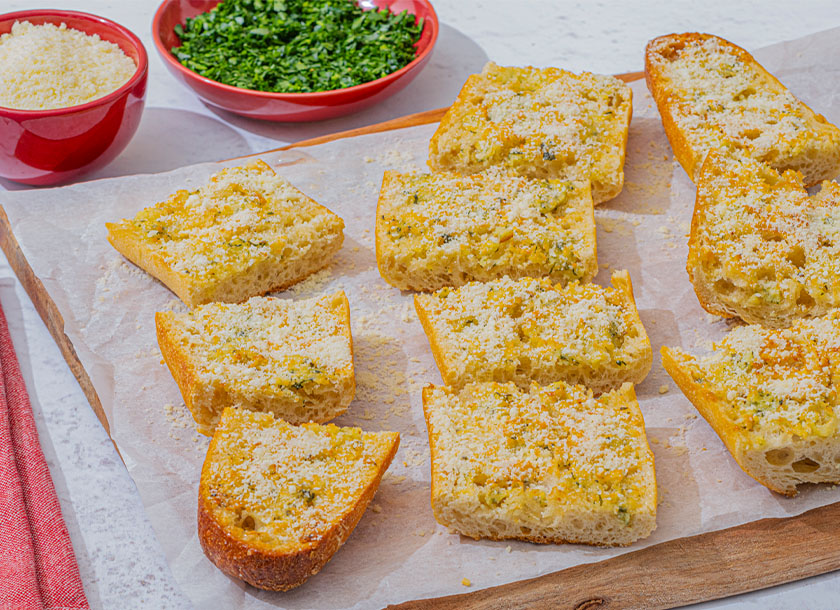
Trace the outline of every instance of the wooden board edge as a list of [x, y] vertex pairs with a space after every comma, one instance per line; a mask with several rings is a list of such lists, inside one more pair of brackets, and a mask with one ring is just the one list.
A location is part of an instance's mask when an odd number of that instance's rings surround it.
[[4, 207], [0, 204], [0, 248], [5, 254], [10, 265], [33, 302], [34, 306], [60, 350], [71, 371], [77, 380], [101, 424], [110, 438], [110, 426], [98, 395], [88, 374], [81, 362], [70, 339], [64, 332], [64, 319], [40, 280], [35, 274], [25, 257], [12, 231], [10, 223]]
[[[427, 111], [407, 115], [383, 122], [367, 126], [330, 134], [297, 142], [273, 149], [266, 150], [256, 154], [260, 155], [281, 152], [296, 148], [312, 146], [351, 137], [376, 133], [439, 122], [449, 108], [444, 107]], [[627, 83], [644, 79], [644, 71], [617, 74], [615, 77]], [[225, 162], [253, 156], [252, 154], [226, 159]]]
[[596, 563], [579, 565], [543, 576], [457, 595], [406, 602], [386, 607], [391, 610], [531, 610], [638, 609], [652, 610], [669, 608], [722, 598], [782, 584], [840, 569], [840, 538], [835, 529], [840, 516], [840, 501], [793, 517], [760, 519], [743, 525], [668, 541]]

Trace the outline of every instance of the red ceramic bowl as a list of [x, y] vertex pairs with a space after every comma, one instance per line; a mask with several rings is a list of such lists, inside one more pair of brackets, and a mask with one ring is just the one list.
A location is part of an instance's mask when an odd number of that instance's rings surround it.
[[434, 9], [427, 0], [363, 0], [358, 3], [365, 7], [386, 7], [397, 13], [406, 10], [424, 20], [424, 27], [417, 48], [417, 55], [413, 61], [399, 70], [377, 80], [347, 88], [315, 93], [271, 93], [229, 86], [201, 76], [181, 65], [169, 50], [180, 45], [180, 41], [174, 30], [175, 25], [184, 24], [186, 19], [208, 11], [218, 4], [221, 0], [164, 0], [155, 14], [152, 30], [155, 45], [169, 71], [180, 81], [188, 86], [207, 104], [243, 116], [267, 120], [293, 122], [322, 120], [352, 113], [372, 105], [399, 91], [416, 77], [428, 61], [437, 38], [439, 25]]
[[34, 186], [62, 183], [106, 165], [122, 151], [135, 132], [139, 123], [145, 99], [148, 65], [147, 54], [140, 40], [123, 26], [101, 17], [81, 12], [44, 9], [23, 11], [0, 15], [0, 34], [9, 33], [15, 21], [28, 21], [36, 25], [47, 23], [58, 25], [64, 23], [69, 27], [117, 44], [138, 66], [130, 80], [114, 92], [85, 104], [50, 110], [22, 110], [0, 107], [0, 177]]

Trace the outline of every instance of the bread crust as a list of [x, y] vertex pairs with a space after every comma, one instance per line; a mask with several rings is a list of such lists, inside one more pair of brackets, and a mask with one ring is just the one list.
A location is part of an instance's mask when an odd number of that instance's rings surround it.
[[[690, 43], [710, 39], [712, 35], [696, 33], [672, 34], [658, 37], [649, 41], [646, 46], [645, 55], [645, 78], [647, 86], [658, 108], [666, 135], [671, 145], [675, 157], [693, 182], [697, 168], [699, 154], [692, 149], [685, 134], [677, 125], [672, 112], [674, 105], [673, 98], [663, 80], [661, 73], [656, 67], [654, 57], [659, 52], [655, 49], [665, 41], [671, 41], [670, 48], [679, 49]], [[739, 47], [733, 45], [734, 49], [747, 53]]]
[[725, 411], [725, 404], [717, 398], [715, 394], [694, 381], [690, 368], [686, 364], [686, 357], [663, 345], [660, 351], [664, 368], [689, 400], [722, 440], [732, 456], [744, 472], [759, 483], [778, 493], [790, 496], [796, 495], [796, 489], [791, 490], [777, 486], [774, 482], [760, 476], [755, 472], [748, 468], [745, 455], [746, 449], [741, 432], [736, 425], [723, 415]]
[[[681, 103], [674, 87], [664, 75], [657, 60], [691, 45], [697, 45], [709, 40], [714, 40], [742, 62], [763, 80], [761, 86], [778, 93], [789, 93], [788, 89], [774, 76], [758, 63], [749, 52], [737, 45], [714, 35], [695, 32], [671, 34], [658, 37], [648, 42], [645, 53], [645, 77], [648, 88], [654, 99], [661, 116], [663, 126], [676, 158], [691, 179], [695, 182], [708, 150], [693, 147], [687, 133], [678, 125], [673, 112]], [[832, 133], [833, 144], [828, 152], [822, 150], [826, 163], [831, 169], [805, 176], [809, 187], [823, 180], [835, 177], [840, 170], [840, 130], [828, 123], [823, 116], [816, 113], [802, 101], [797, 99], [800, 109], [806, 117], [810, 128], [822, 137]], [[765, 160], [778, 169], [796, 168], [807, 161], [808, 153], [798, 153], [775, 150], [775, 155]], [[728, 144], [735, 148], [740, 148], [742, 144], [730, 139]]]
[[194, 300], [188, 283], [181, 275], [175, 271], [155, 252], [143, 247], [142, 242], [137, 241], [129, 230], [117, 223], [106, 223], [108, 241], [116, 250], [132, 263], [147, 272], [169, 289], [189, 307], [193, 307], [197, 304]]
[[[456, 376], [455, 371], [450, 368], [443, 352], [440, 339], [425, 308], [421, 305], [420, 295], [415, 294], [413, 300], [416, 313], [423, 329], [429, 341], [431, 351], [444, 383], [447, 385], [454, 385], [456, 382]], [[424, 400], [426, 395], [426, 388], [423, 388], [423, 394]]]
[[321, 536], [312, 540], [307, 546], [290, 551], [277, 551], [266, 544], [250, 543], [236, 536], [214, 517], [208, 486], [210, 475], [210, 456], [214, 453], [218, 439], [215, 435], [210, 444], [202, 470], [199, 490], [197, 519], [199, 543], [209, 560], [227, 575], [244, 581], [257, 588], [274, 591], [286, 591], [301, 585], [311, 576], [318, 573], [347, 539], [360, 520], [376, 491], [399, 446], [399, 434], [392, 433], [390, 447], [374, 478], [370, 480], [360, 496], [356, 498], [351, 508]]
[[[174, 326], [175, 321], [173, 312], [155, 312], [156, 333], [159, 347], [164, 360], [172, 375], [178, 387], [186, 406], [194, 414], [194, 399], [195, 390], [199, 383], [195, 364], [178, 339], [176, 330]], [[209, 433], [201, 430], [205, 434]]]
[[[646, 496], [642, 499], [640, 510], [633, 513], [634, 524], [633, 533], [622, 540], [599, 541], [583, 536], [553, 536], [531, 530], [526, 532], [520, 530], [514, 535], [497, 535], [490, 531], [479, 527], [474, 523], [453, 523], [443, 510], [447, 507], [447, 492], [452, 485], [442, 473], [439, 466], [443, 461], [440, 456], [444, 453], [444, 449], [438, 446], [437, 437], [432, 419], [435, 386], [429, 385], [422, 389], [422, 399], [424, 415], [427, 425], [431, 459], [431, 492], [430, 501], [435, 518], [440, 524], [454, 529], [460, 534], [475, 539], [503, 540], [516, 539], [541, 544], [585, 544], [595, 546], [627, 546], [637, 540], [650, 534], [656, 526], [657, 493], [653, 455], [643, 431], [641, 437], [642, 445], [641, 450], [650, 467], [649, 480], [652, 484], [648, 485]], [[609, 398], [625, 404], [635, 404], [634, 423], [640, 430], [644, 431], [644, 421], [636, 399], [635, 391], [632, 384], [626, 383]], [[564, 517], [569, 521], [579, 520], [585, 522], [592, 519], [592, 514], [584, 510], [570, 510]]]

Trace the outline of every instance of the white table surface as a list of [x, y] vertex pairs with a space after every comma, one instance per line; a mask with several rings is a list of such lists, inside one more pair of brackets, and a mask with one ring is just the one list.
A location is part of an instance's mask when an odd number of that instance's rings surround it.
[[[124, 152], [110, 165], [87, 179], [169, 170], [190, 164], [255, 153], [307, 138], [366, 125], [450, 104], [468, 74], [478, 71], [489, 58], [501, 64], [551, 66], [606, 73], [641, 70], [645, 41], [657, 35], [678, 31], [703, 31], [718, 34], [750, 50], [840, 25], [840, 3], [836, 0], [738, 2], [731, 0], [682, 1], [678, 0], [623, 1], [495, 0], [434, 0], [442, 30], [430, 64], [408, 88], [376, 107], [349, 117], [313, 124], [275, 124], [244, 119], [206, 107], [168, 74], [154, 49], [149, 29], [158, 0], [51, 0], [43, 4], [29, 0], [1, 0], [0, 13], [42, 6], [80, 10], [106, 16], [130, 28], [144, 41], [150, 58], [148, 98], [140, 128]], [[190, 608], [174, 581], [147, 518], [134, 485], [60, 353], [5, 258], [0, 253], [0, 299], [5, 310], [33, 404], [43, 446], [62, 505], [91, 608]], [[840, 572], [696, 606], [700, 608], [736, 608], [808, 609], [840, 607]], [[27, 188], [0, 179], [0, 191]]]

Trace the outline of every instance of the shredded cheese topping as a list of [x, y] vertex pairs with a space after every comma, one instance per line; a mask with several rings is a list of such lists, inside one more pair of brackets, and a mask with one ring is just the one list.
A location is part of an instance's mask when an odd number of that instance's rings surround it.
[[507, 380], [524, 368], [544, 369], [552, 373], [577, 368], [593, 371], [626, 367], [642, 356], [631, 339], [644, 334], [635, 306], [619, 288], [573, 282], [564, 288], [546, 279], [525, 278], [517, 281], [505, 277], [486, 283], [473, 282], [456, 289], [443, 289], [431, 295], [418, 296], [417, 303], [426, 313], [440, 343], [445, 346], [445, 357], [453, 367], [459, 365], [466, 369], [465, 377], [475, 380], [494, 380], [504, 373]]
[[333, 425], [304, 424], [293, 426], [268, 414], [230, 408], [225, 410], [214, 437], [214, 446], [208, 456], [208, 464], [202, 474], [203, 497], [209, 499], [217, 519], [236, 528], [237, 534], [251, 540], [268, 544], [280, 551], [292, 548], [309, 547], [319, 542], [338, 521], [350, 511], [379, 472], [397, 438], [396, 433], [366, 433], [358, 428], [344, 428]]
[[501, 67], [490, 62], [481, 73], [470, 77], [444, 120], [432, 144], [432, 160], [447, 169], [473, 171], [495, 165], [502, 165], [524, 175], [542, 177], [590, 178], [593, 183], [619, 183], [624, 155], [623, 151], [632, 94], [627, 86], [615, 78], [585, 72], [579, 75], [555, 68]]
[[431, 398], [425, 402], [434, 444], [434, 468], [446, 482], [449, 493], [456, 497], [469, 495], [485, 508], [509, 511], [523, 510], [527, 514], [560, 513], [575, 509], [610, 511], [625, 524], [629, 524], [631, 516], [648, 494], [647, 469], [653, 465], [644, 435], [644, 424], [637, 404], [622, 391], [610, 393], [596, 400], [586, 388], [560, 382], [549, 386], [532, 386], [530, 392], [523, 392], [512, 384], [486, 383], [468, 385], [459, 393], [444, 387], [433, 387]]
[[[785, 159], [798, 154], [813, 140], [824, 138], [826, 133], [814, 130], [815, 115], [789, 91], [761, 69], [756, 68], [746, 52], [719, 38], [712, 36], [703, 36], [684, 42], [668, 36], [652, 41], [648, 56], [649, 62], [666, 82], [672, 116], [679, 129], [686, 135], [692, 149], [701, 151], [701, 159], [711, 149], [729, 145], [749, 150], [753, 157], [767, 162], [784, 164]], [[833, 135], [835, 147], [840, 145], [840, 137]], [[823, 128], [825, 120], [818, 116], [818, 127]]]
[[255, 297], [242, 304], [211, 303], [174, 316], [181, 341], [186, 343], [196, 365], [198, 375], [207, 382], [220, 384], [249, 396], [294, 396], [303, 393], [311, 393], [315, 387], [335, 385], [337, 378], [349, 375], [353, 365], [345, 298], [342, 292], [329, 296], [297, 301]]
[[587, 184], [557, 180], [530, 180], [509, 174], [498, 168], [464, 177], [453, 174], [386, 174], [380, 199], [377, 237], [388, 242], [388, 248], [407, 267], [417, 266], [438, 274], [446, 274], [454, 267], [464, 268], [471, 277], [495, 276], [531, 270], [534, 275], [549, 275], [567, 281], [590, 278], [595, 264], [594, 237], [594, 219]]
[[766, 443], [789, 443], [793, 435], [803, 438], [826, 437], [836, 433], [840, 403], [837, 390], [840, 383], [840, 312], [835, 311], [825, 317], [800, 321], [790, 328], [782, 330], [770, 330], [755, 324], [737, 328], [714, 346], [713, 354], [700, 358], [690, 357], [688, 361], [693, 379], [715, 395], [724, 406], [724, 416], [747, 435], [754, 446], [760, 447]]
[[255, 265], [272, 257], [284, 258], [293, 254], [292, 248], [301, 249], [342, 221], [328, 210], [307, 197], [263, 162], [258, 161], [248, 166], [225, 169], [211, 177], [207, 185], [195, 191], [180, 190], [165, 201], [143, 210], [132, 220], [126, 220], [116, 226], [131, 231], [175, 271], [200, 285], [212, 285], [222, 280], [240, 275]]
[[826, 181], [817, 196], [810, 197], [802, 185], [800, 176], [791, 172], [780, 175], [773, 169], [744, 155], [732, 156], [716, 152], [711, 154], [698, 182], [698, 209], [695, 221], [696, 243], [692, 247], [707, 276], [718, 282], [716, 288], [720, 298], [731, 307], [795, 309], [800, 315], [819, 314], [840, 303], [840, 184]]

